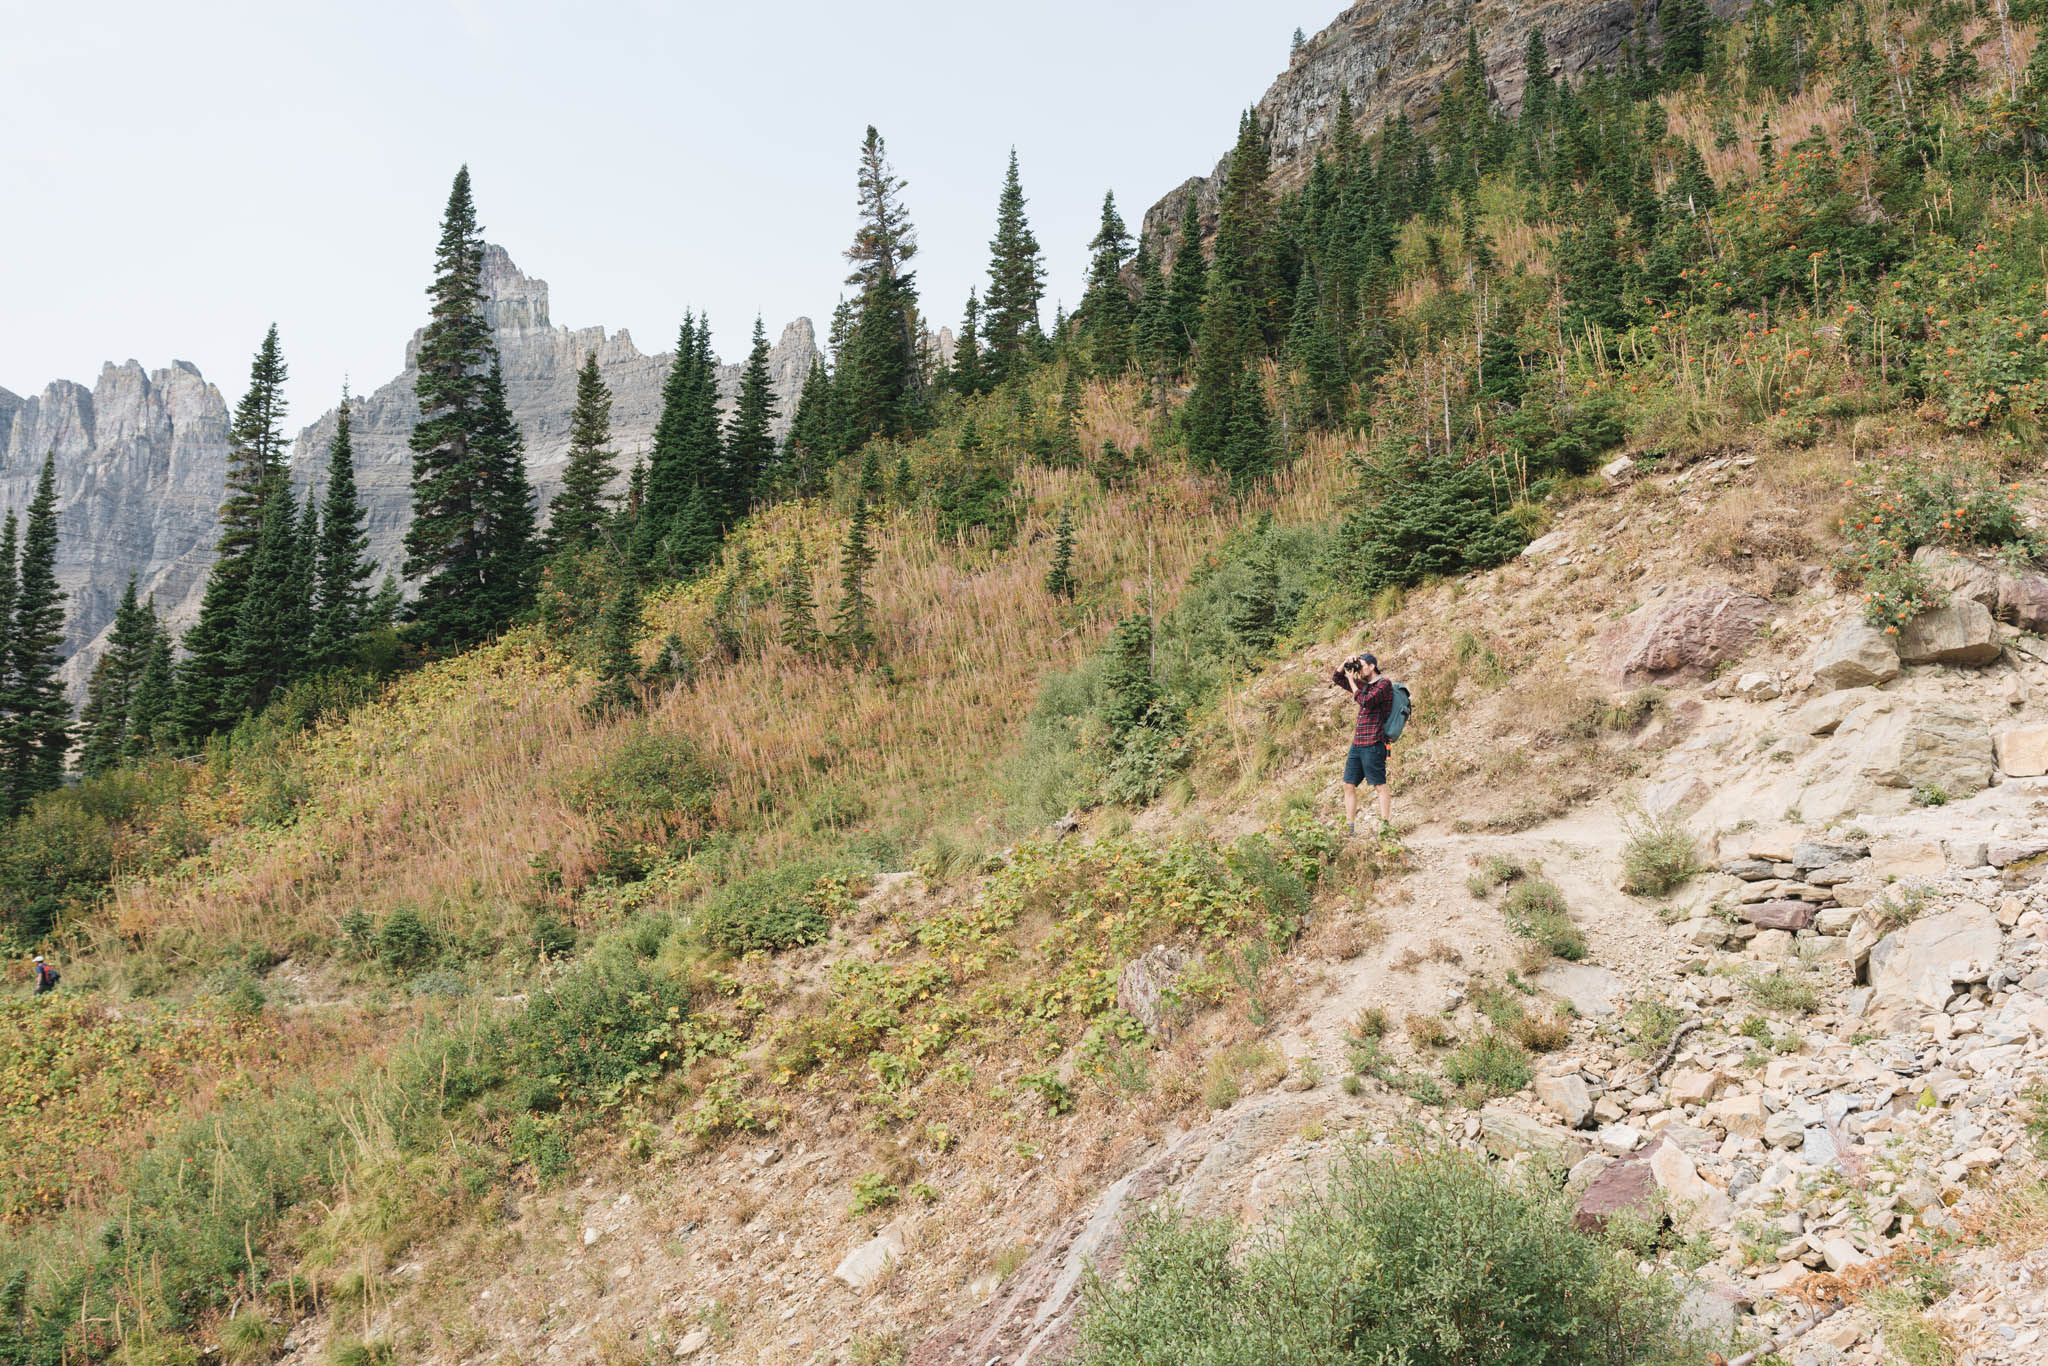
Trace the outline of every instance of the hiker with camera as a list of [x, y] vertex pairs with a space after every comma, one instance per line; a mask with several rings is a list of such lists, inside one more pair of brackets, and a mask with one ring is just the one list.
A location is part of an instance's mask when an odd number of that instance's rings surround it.
[[1332, 684], [1350, 693], [1359, 706], [1353, 739], [1347, 756], [1343, 779], [1347, 830], [1356, 834], [1360, 783], [1374, 789], [1378, 817], [1383, 833], [1391, 824], [1391, 792], [1387, 782], [1388, 743], [1399, 734], [1407, 713], [1405, 689], [1380, 673], [1377, 658], [1369, 652], [1348, 658], [1332, 675]]
[[60, 974], [48, 965], [42, 956], [36, 955], [33, 960], [35, 983], [33, 995], [39, 996], [54, 990], [60, 978]]

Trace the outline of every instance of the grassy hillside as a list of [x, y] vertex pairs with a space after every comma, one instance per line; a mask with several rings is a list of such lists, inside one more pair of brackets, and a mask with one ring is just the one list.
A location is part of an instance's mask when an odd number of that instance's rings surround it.
[[[0, 1110], [13, 1159], [0, 1183], [0, 1362], [270, 1360], [292, 1322], [367, 1333], [416, 1243], [496, 1229], [508, 1195], [637, 1164], [718, 1160], [740, 1136], [791, 1134], [875, 1153], [853, 1198], [881, 1209], [924, 1199], [908, 1149], [967, 1152], [990, 1168], [1075, 1140], [1062, 1115], [1141, 1123], [1197, 1111], [1271, 1079], [1271, 1056], [1207, 1046], [1260, 1029], [1285, 997], [1288, 956], [1316, 909], [1367, 896], [1400, 847], [1339, 839], [1327, 799], [1328, 728], [1293, 686], [1334, 639], [1392, 641], [1432, 720], [1404, 757], [1403, 796], [1494, 831], [1535, 825], [1629, 775], [1628, 737], [1653, 705], [1593, 676], [1602, 599], [1642, 569], [1614, 545], [1583, 580], [1517, 564], [1474, 582], [1577, 505], [1609, 501], [1639, 554], [1679, 546], [1774, 596], [1778, 566], [1846, 541], [1840, 573], [1869, 590], [1873, 617], [1932, 596], [1907, 557], [1918, 543], [2032, 545], [1998, 489], [2033, 468], [2048, 361], [2048, 227], [2037, 170], [2042, 89], [2026, 15], [2011, 33], [1959, 6], [1875, 18], [1818, 4], [1720, 31], [1706, 75], [1596, 77], [1556, 124], [1486, 134], [1539, 159], [1488, 151], [1468, 193], [1433, 195], [1387, 228], [1333, 410], [1292, 334], [1253, 370], [1286, 436], [1273, 474], [1234, 481], [1187, 446], [1185, 374], [1094, 376], [1085, 386], [1070, 453], [1043, 438], [1088, 347], [1061, 338], [1043, 365], [997, 394], [939, 397], [920, 433], [873, 447], [890, 484], [875, 529], [876, 660], [784, 645], [788, 561], [801, 545], [830, 623], [860, 461], [842, 461], [822, 495], [761, 507], [703, 574], [651, 593], [640, 615], [641, 705], [593, 706], [608, 584], [586, 564], [558, 563], [532, 620], [490, 645], [380, 682], [309, 683], [192, 760], [158, 759], [48, 795], [5, 836], [0, 883], [66, 971], [63, 998], [0, 1011]], [[1116, 999], [1122, 966], [1163, 943], [1207, 951], [1183, 1004], [1212, 1025], [1158, 1049]], [[1272, 210], [1296, 294], [1332, 265], [1314, 185]], [[1594, 471], [1619, 454], [1658, 474], [1736, 453], [1763, 459], [1754, 479], [1608, 485]], [[978, 443], [1004, 470], [999, 510], [966, 518], [944, 492]], [[1074, 528], [1074, 597], [1045, 591], [1063, 512]], [[1799, 55], [1794, 75], [1759, 73], [1773, 44]], [[1047, 828], [1070, 808], [1086, 818], [1074, 837]], [[1619, 157], [1650, 187], [1607, 183]], [[931, 894], [891, 896], [907, 869]]]

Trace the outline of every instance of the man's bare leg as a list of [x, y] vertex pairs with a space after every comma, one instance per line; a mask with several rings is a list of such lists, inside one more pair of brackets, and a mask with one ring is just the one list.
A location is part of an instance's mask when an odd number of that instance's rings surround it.
[[1391, 824], [1391, 784], [1382, 784], [1377, 788], [1375, 793], [1379, 819], [1382, 824]]
[[1346, 783], [1344, 787], [1347, 828], [1355, 827], [1359, 802], [1358, 785]]

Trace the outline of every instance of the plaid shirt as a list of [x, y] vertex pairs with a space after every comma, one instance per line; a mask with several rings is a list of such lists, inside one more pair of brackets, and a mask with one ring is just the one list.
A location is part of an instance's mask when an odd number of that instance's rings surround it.
[[1361, 746], [1385, 743], [1384, 726], [1392, 708], [1393, 694], [1391, 683], [1384, 675], [1354, 689], [1340, 669], [1333, 674], [1333, 684], [1352, 694], [1359, 707], [1352, 744]]

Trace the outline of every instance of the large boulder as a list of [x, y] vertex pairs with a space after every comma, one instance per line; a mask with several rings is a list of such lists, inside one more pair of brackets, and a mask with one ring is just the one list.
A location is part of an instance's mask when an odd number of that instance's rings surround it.
[[1813, 674], [1817, 682], [1829, 689], [1861, 688], [1876, 685], [1897, 677], [1901, 670], [1901, 660], [1890, 636], [1858, 617], [1844, 621], [1818, 651], [1813, 662]]
[[1952, 601], [1973, 601], [1991, 611], [1998, 607], [2001, 570], [1943, 547], [1923, 546], [1914, 553], [1913, 560], [1929, 581], [1945, 591]]
[[1743, 654], [1772, 611], [1769, 600], [1724, 585], [1689, 589], [1670, 596], [1649, 615], [1619, 669], [1624, 684], [1711, 677], [1720, 665]]
[[1194, 960], [1193, 954], [1177, 946], [1160, 944], [1127, 964], [1119, 975], [1117, 990], [1117, 1006], [1152, 1034], [1171, 1035], [1182, 1014], [1181, 1003], [1175, 994], [1175, 988]]
[[1966, 902], [1950, 910], [1923, 917], [1879, 940], [1869, 952], [1868, 977], [1872, 993], [1869, 1013], [1909, 1010], [1941, 1010], [1946, 1006], [1957, 982], [1979, 980], [1996, 963], [2003, 935], [1991, 910]]
[[1565, 1132], [1531, 1117], [1504, 1110], [1487, 1110], [1481, 1114], [1481, 1142], [1496, 1156], [1504, 1159], [1527, 1152], [1542, 1160], [1552, 1162], [1560, 1169], [1568, 1168], [1586, 1153], [1583, 1143]]
[[1994, 764], [1994, 750], [1988, 725], [1976, 716], [1937, 708], [1914, 712], [1901, 740], [1895, 785], [1919, 791], [1933, 789], [1953, 798], [1971, 795], [1990, 786]]
[[1982, 604], [1969, 598], [1957, 598], [1946, 605], [1922, 612], [1904, 627], [1899, 638], [1898, 658], [1905, 664], [1949, 664], [1965, 666], [1982, 666], [1997, 661], [2003, 649], [1991, 611]]

